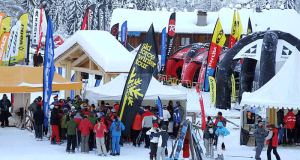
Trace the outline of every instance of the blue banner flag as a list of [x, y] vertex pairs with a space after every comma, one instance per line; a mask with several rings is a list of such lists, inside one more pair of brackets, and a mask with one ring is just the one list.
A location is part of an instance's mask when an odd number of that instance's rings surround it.
[[158, 108], [159, 114], [159, 118], [162, 118], [163, 117], [162, 104], [160, 99], [158, 96]]
[[161, 68], [164, 67], [165, 67], [165, 63], [166, 51], [166, 27], [162, 30], [161, 41]]
[[100, 86], [101, 80], [96, 80], [95, 87], [96, 87]]
[[[71, 97], [70, 97], [72, 101], [74, 99], [75, 95], [75, 91], [73, 90], [71, 90]], [[75, 82], [75, 74], [74, 74], [71, 79], [71, 82]]]
[[47, 33], [46, 40], [45, 44], [46, 44], [45, 48], [44, 63], [43, 83], [43, 95], [44, 103], [43, 109], [45, 117], [44, 122], [44, 126], [47, 127], [48, 127], [48, 120], [47, 113], [50, 108], [49, 106], [50, 104], [50, 99], [52, 92], [52, 83], [54, 76], [55, 71], [54, 62], [54, 45], [55, 47], [53, 36], [53, 31], [54, 33], [52, 21], [49, 15], [48, 22]]
[[61, 77], [62, 75], [62, 67], [58, 67], [58, 73]]
[[127, 34], [127, 21], [126, 21], [122, 24], [121, 31], [121, 40], [122, 44], [124, 44], [125, 46]]

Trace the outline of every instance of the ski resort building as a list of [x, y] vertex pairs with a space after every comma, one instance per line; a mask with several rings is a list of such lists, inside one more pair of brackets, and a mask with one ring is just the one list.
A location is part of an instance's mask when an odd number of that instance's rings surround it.
[[[84, 31], [78, 31], [71, 37], [55, 50], [55, 55], [54, 60], [55, 66], [60, 65], [64, 67], [66, 72], [65, 78], [69, 80], [72, 78], [71, 71], [75, 71], [75, 82], [81, 82], [83, 78], [83, 73], [87, 73], [93, 75], [101, 75], [103, 78], [103, 84], [107, 83], [113, 78], [117, 77], [121, 73], [128, 73], [134, 58], [131, 53], [128, 52], [127, 49], [108, 32], [104, 31], [86, 30]], [[66, 91], [66, 97], [70, 97], [70, 91]], [[76, 90], [75, 95], [80, 95], [80, 90]]]
[[[173, 52], [183, 46], [193, 43], [211, 43], [212, 35], [217, 19], [219, 18], [227, 39], [225, 45], [227, 47], [229, 43], [229, 36], [231, 32], [232, 23], [233, 19], [234, 9], [224, 8], [217, 12], [209, 12], [205, 13], [201, 12], [176, 12], [175, 41], [173, 47]], [[168, 27], [169, 19], [172, 12], [164, 11], [146, 11], [127, 9], [115, 9], [112, 15], [111, 26], [119, 22], [119, 31], [121, 31], [122, 24], [127, 20], [128, 32], [127, 42], [134, 47], [138, 47], [142, 42], [152, 22], [154, 26], [160, 53], [161, 39], [161, 33], [164, 27]], [[278, 9], [264, 10], [261, 12], [257, 12], [252, 9], [239, 9], [239, 13], [243, 28], [243, 34], [246, 36], [249, 16], [252, 23], [253, 32], [264, 31], [270, 28], [270, 30], [278, 30], [290, 33], [299, 38], [300, 36], [300, 31], [297, 26], [300, 26], [300, 16], [294, 9], [282, 10]]]

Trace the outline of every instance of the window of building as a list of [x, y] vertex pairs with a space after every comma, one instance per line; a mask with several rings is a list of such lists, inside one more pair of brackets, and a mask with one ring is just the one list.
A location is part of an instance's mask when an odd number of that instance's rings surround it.
[[189, 45], [190, 43], [190, 38], [188, 37], [181, 37], [180, 45], [183, 46]]

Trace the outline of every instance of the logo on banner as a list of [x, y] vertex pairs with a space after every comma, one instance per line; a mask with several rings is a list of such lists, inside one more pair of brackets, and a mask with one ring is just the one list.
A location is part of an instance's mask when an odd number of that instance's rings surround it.
[[224, 32], [225, 31], [221, 30], [220, 31], [216, 39], [216, 43], [219, 45], [221, 39], [222, 39]]
[[113, 27], [111, 32], [114, 36], [118, 34], [119, 31], [117, 27]]
[[169, 22], [168, 34], [173, 37], [175, 34], [175, 22], [172, 18]]
[[253, 46], [244, 53], [252, 54], [256, 54], [257, 46], [258, 45], [255, 45]]
[[290, 58], [289, 57], [290, 54], [291, 56], [292, 52], [292, 51], [285, 46], [283, 46], [281, 57], [281, 58], [286, 59]]

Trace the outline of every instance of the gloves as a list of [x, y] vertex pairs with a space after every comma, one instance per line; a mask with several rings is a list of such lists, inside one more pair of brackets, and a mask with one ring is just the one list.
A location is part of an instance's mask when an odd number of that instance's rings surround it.
[[159, 129], [156, 129], [156, 132], [159, 132]]

